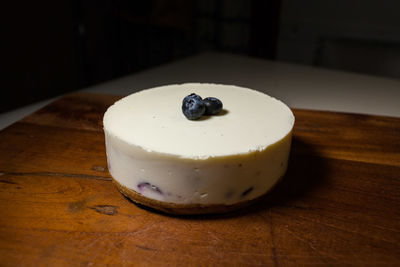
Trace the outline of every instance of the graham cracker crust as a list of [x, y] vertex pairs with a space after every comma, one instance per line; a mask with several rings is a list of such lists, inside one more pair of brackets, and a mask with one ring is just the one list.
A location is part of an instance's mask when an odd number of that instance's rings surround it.
[[187, 215], [204, 214], [208, 214], [225, 213], [240, 209], [245, 207], [256, 202], [265, 196], [268, 192], [254, 199], [241, 202], [229, 205], [219, 204], [210, 204], [206, 205], [202, 204], [180, 204], [165, 202], [160, 201], [148, 198], [138, 193], [137, 192], [122, 185], [117, 181], [113, 178], [112, 180], [120, 192], [125, 196], [134, 202], [154, 209], [168, 214], [177, 215]]

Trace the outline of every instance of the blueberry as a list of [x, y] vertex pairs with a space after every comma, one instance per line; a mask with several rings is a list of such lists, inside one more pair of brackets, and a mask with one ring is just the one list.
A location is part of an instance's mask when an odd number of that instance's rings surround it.
[[184, 98], [182, 102], [182, 111], [185, 116], [190, 120], [195, 120], [199, 118], [203, 115], [205, 111], [205, 107], [204, 103], [202, 99], [199, 95], [192, 93]]
[[218, 99], [214, 97], [208, 97], [203, 100], [205, 105], [205, 114], [208, 115], [215, 115], [219, 113], [222, 109], [223, 105], [221, 101]]
[[183, 101], [184, 102], [192, 98], [195, 98], [199, 100], [203, 100], [202, 97], [194, 93], [191, 93], [191, 94], [185, 97]]
[[145, 190], [150, 190], [156, 192], [160, 194], [164, 194], [162, 192], [158, 187], [147, 182], [141, 182], [143, 183], [139, 183], [137, 186], [140, 192], [141, 192]]

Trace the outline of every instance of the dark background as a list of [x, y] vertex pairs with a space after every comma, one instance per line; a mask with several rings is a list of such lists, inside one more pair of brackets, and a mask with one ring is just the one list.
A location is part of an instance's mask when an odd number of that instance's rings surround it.
[[151, 0], [147, 1], [111, 0], [11, 1], [2, 5], [6, 31], [2, 39], [5, 46], [2, 63], [5, 68], [0, 112], [92, 85], [210, 50], [310, 65], [389, 77], [400, 78], [400, 1], [392, 0], [375, 1], [371, 0], [358, 1], [332, 0], [327, 1], [309, 0], [235, 0]]

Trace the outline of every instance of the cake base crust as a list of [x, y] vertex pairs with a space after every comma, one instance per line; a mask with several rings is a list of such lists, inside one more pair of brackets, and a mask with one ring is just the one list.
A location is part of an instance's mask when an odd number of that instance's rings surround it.
[[[112, 180], [120, 192], [125, 196], [134, 202], [138, 204], [143, 205], [168, 214], [177, 215], [184, 215], [207, 214], [212, 214], [225, 213], [244, 208], [245, 207], [258, 201], [264, 197], [270, 190], [265, 193], [257, 198], [228, 205], [220, 204], [179, 204], [167, 202], [164, 202], [148, 198], [138, 193], [137, 192], [122, 185], [117, 181], [113, 178]], [[273, 187], [283, 178], [281, 176], [278, 180]]]

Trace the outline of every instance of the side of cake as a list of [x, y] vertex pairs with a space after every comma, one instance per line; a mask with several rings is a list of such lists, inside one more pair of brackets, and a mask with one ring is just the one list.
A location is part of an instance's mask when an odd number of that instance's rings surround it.
[[[184, 214], [222, 212], [240, 207], [266, 194], [286, 172], [291, 140], [291, 135], [294, 122], [294, 116], [288, 107], [280, 101], [254, 90], [234, 86], [210, 84], [183, 84], [159, 87], [142, 91], [123, 98], [108, 109], [104, 117], [104, 127], [109, 170], [119, 190], [134, 201], [169, 213]], [[183, 116], [181, 109], [182, 98], [194, 92], [204, 97], [218, 97], [224, 104], [224, 109], [220, 114], [213, 116], [206, 116], [194, 121], [189, 120]]]

